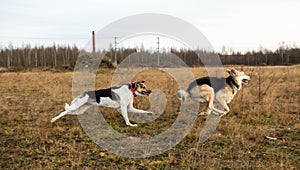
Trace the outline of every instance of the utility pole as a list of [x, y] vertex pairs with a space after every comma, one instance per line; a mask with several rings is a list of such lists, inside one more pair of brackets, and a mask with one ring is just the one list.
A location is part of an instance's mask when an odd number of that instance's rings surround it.
[[95, 31], [92, 31], [92, 47], [93, 53], [94, 55], [96, 51], [95, 38]]
[[117, 38], [119, 38], [115, 36], [114, 39], [114, 64], [117, 65]]
[[157, 61], [158, 67], [160, 65], [159, 58], [159, 37], [157, 37], [157, 46], [158, 44], [157, 49]]

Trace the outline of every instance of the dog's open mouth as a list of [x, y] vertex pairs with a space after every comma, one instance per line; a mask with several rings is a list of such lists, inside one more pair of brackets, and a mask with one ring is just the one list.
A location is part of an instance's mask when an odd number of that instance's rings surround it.
[[249, 80], [248, 79], [244, 79], [242, 80], [243, 84], [248, 84], [249, 82]]
[[150, 95], [151, 91], [151, 90], [147, 91], [142, 91], [142, 94], [148, 96]]

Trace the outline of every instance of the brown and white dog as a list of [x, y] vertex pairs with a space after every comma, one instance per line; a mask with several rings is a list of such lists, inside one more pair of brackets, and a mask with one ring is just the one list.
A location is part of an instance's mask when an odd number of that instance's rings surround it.
[[129, 120], [127, 111], [134, 113], [151, 113], [153, 112], [137, 109], [133, 107], [133, 98], [137, 96], [149, 96], [152, 90], [147, 89], [146, 84], [145, 86], [145, 81], [138, 81], [130, 84], [123, 85], [119, 87], [115, 87], [93, 91], [88, 91], [77, 97], [72, 101], [70, 105], [66, 103], [65, 107], [65, 111], [60, 113], [60, 114], [52, 119], [51, 122], [55, 122], [55, 121], [63, 116], [68, 114], [73, 115], [78, 115], [82, 114], [90, 108], [94, 106], [102, 106], [112, 108], [116, 108], [122, 115], [125, 121], [126, 125], [131, 126], [137, 126], [137, 124], [131, 124]]
[[[190, 97], [193, 101], [200, 102], [208, 102], [208, 108], [206, 114], [209, 115], [213, 111], [222, 116], [228, 113], [230, 110], [227, 104], [231, 102], [231, 101], [237, 93], [242, 87], [243, 84], [247, 84], [251, 77], [247, 75], [243, 72], [240, 72], [234, 69], [226, 70], [229, 74], [228, 78], [206, 77], [200, 78], [192, 82], [186, 90], [179, 90], [176, 95], [181, 98], [183, 101]], [[222, 107], [223, 109], [221, 110], [214, 107], [214, 102], [218, 102]], [[200, 115], [204, 115], [206, 113], [199, 113]]]

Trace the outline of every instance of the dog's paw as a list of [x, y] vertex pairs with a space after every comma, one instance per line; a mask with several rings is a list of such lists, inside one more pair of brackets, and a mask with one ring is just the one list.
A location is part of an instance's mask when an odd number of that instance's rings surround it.
[[137, 124], [126, 123], [126, 125], [133, 127], [137, 127]]
[[197, 116], [202, 116], [206, 114], [206, 112], [199, 112], [198, 111]]
[[221, 114], [218, 116], [222, 117], [226, 115], [226, 113], [222, 113], [224, 114]]
[[218, 112], [212, 112], [213, 115], [222, 117], [223, 114]]
[[52, 123], [56, 121], [56, 119], [55, 118], [51, 119], [50, 123], [51, 122]]

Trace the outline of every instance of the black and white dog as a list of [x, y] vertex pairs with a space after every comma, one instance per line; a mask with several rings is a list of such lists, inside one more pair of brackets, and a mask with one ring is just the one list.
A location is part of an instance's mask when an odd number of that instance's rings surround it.
[[77, 97], [72, 101], [70, 105], [66, 103], [65, 107], [65, 111], [60, 113], [60, 114], [52, 119], [51, 122], [55, 122], [58, 119], [65, 115], [69, 114], [74, 115], [78, 115], [82, 114], [90, 108], [94, 106], [103, 106], [111, 108], [116, 108], [122, 115], [125, 121], [127, 126], [137, 126], [137, 124], [131, 124], [129, 120], [127, 111], [134, 113], [151, 113], [153, 112], [137, 109], [133, 107], [133, 98], [137, 96], [137, 95], [142, 96], [149, 96], [152, 90], [147, 89], [146, 84], [145, 86], [145, 81], [138, 81], [130, 84], [123, 85], [119, 87], [114, 87], [106, 89], [102, 89], [94, 91], [88, 91]]

